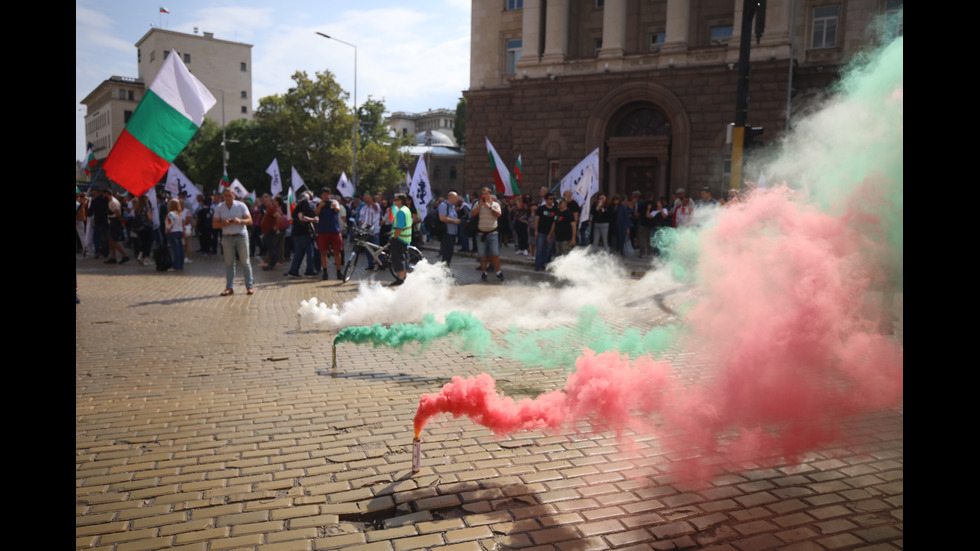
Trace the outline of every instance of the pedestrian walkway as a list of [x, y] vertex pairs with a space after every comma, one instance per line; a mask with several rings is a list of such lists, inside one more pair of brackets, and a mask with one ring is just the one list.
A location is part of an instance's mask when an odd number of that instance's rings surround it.
[[[811, 451], [798, 462], [729, 472], [704, 484], [682, 483], [671, 477], [673, 458], [656, 438], [638, 435], [629, 446], [613, 434], [528, 432], [501, 439], [466, 418], [436, 417], [422, 432], [422, 472], [411, 473], [413, 419], [420, 395], [437, 391], [453, 376], [490, 372], [506, 395], [522, 398], [561, 388], [566, 374], [558, 369], [529, 369], [504, 361], [477, 359], [450, 339], [403, 350], [347, 344], [337, 347], [337, 368], [331, 366], [333, 331], [300, 331], [296, 314], [300, 301], [315, 296], [323, 302], [344, 302], [357, 295], [357, 284], [315, 279], [289, 280], [279, 272], [256, 271], [256, 295], [223, 297], [224, 269], [221, 257], [196, 257], [183, 273], [161, 273], [135, 263], [108, 265], [92, 260], [76, 260], [80, 303], [76, 307], [76, 548], [120, 551], [160, 549], [281, 551], [335, 549], [379, 550], [442, 549], [455, 551], [608, 549], [817, 550], [855, 549], [898, 550], [903, 548], [903, 409], [854, 418], [845, 429], [851, 439], [833, 448]], [[453, 262], [458, 281], [472, 282], [473, 295], [502, 292], [519, 282], [480, 284], [468, 259]], [[663, 323], [683, 298], [674, 293], [642, 313], [649, 324]], [[681, 374], [698, 370], [700, 350], [672, 351]], [[613, 325], [635, 323], [627, 314]]]

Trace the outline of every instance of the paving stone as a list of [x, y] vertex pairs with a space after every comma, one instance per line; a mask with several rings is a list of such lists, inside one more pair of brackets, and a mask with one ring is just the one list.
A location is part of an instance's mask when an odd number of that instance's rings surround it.
[[[903, 417], [901, 409], [846, 420], [849, 447], [830, 447], [801, 454], [800, 464], [768, 464], [741, 471], [725, 465], [719, 476], [699, 483], [677, 481], [671, 472], [681, 457], [668, 451], [659, 435], [628, 433], [629, 445], [611, 433], [550, 434], [535, 430], [501, 439], [468, 419], [443, 416], [428, 423], [423, 434], [423, 469], [411, 473], [412, 420], [421, 394], [435, 392], [454, 375], [477, 375], [489, 366], [446, 340], [403, 350], [348, 344], [338, 347], [338, 368], [330, 367], [334, 330], [297, 330], [296, 307], [312, 295], [328, 303], [343, 303], [357, 295], [355, 285], [316, 281], [283, 282], [280, 274], [260, 274], [256, 296], [216, 297], [224, 274], [221, 258], [196, 256], [192, 268], [178, 278], [129, 265], [111, 267], [80, 259], [76, 265], [83, 302], [76, 311], [76, 548], [112, 551], [151, 549], [284, 551], [322, 549], [398, 550], [431, 548], [476, 551], [496, 548], [583, 549], [713, 549], [717, 551], [843, 549], [903, 549]], [[492, 364], [494, 376], [540, 391], [561, 389], [567, 374], [560, 370], [531, 369], [503, 359]], [[674, 345], [667, 355], [680, 381], [698, 381], [707, 364], [702, 344]], [[643, 328], [673, 321], [653, 304], [641, 315]], [[639, 327], [626, 317], [632, 307], [620, 307], [606, 322], [619, 329]], [[458, 280], [475, 283], [479, 275], [461, 265]], [[689, 297], [681, 289], [664, 300], [677, 307]], [[493, 329], [493, 339], [503, 341], [506, 331]], [[516, 277], [508, 292], [521, 291]]]

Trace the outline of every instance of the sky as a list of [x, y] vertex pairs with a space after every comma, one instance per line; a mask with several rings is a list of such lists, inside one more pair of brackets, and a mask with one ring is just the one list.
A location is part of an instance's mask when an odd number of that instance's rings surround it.
[[[469, 81], [470, 0], [427, 0], [423, 3], [392, 0], [360, 0], [356, 2], [329, 0], [281, 0], [274, 2], [255, 0], [76, 0], [76, 160], [85, 158], [84, 116], [87, 108], [80, 103], [98, 84], [112, 76], [137, 77], [136, 43], [152, 26], [178, 32], [213, 32], [215, 38], [252, 44], [253, 110], [261, 97], [285, 93], [292, 84], [291, 76], [299, 69], [311, 74], [329, 68], [343, 88], [353, 96], [354, 82], [354, 48], [316, 35], [318, 31], [357, 46], [357, 100], [360, 105], [369, 97], [383, 99], [388, 111], [420, 112], [440, 108], [454, 109]], [[160, 14], [160, 6], [166, 7], [170, 14]]]

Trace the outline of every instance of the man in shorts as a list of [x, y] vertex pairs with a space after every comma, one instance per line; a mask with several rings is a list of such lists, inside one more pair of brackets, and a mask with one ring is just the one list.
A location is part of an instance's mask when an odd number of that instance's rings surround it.
[[483, 187], [481, 197], [471, 212], [471, 216], [479, 216], [478, 227], [478, 232], [476, 237], [478, 257], [480, 261], [481, 277], [482, 281], [487, 281], [487, 262], [495, 269], [497, 278], [503, 282], [504, 276], [500, 267], [498, 225], [498, 219], [502, 213], [501, 205], [493, 196], [489, 187]]
[[336, 269], [337, 280], [342, 279], [343, 263], [343, 242], [340, 223], [341, 209], [339, 202], [332, 198], [331, 191], [328, 187], [323, 187], [320, 192], [321, 199], [314, 212], [319, 221], [316, 223], [317, 241], [323, 269], [322, 280], [329, 280], [327, 267], [328, 255], [332, 250]]

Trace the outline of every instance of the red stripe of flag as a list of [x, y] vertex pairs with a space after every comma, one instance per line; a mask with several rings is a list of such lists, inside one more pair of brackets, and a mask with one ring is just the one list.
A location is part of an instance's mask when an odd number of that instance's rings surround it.
[[133, 187], [126, 186], [128, 190], [136, 196], [141, 196], [159, 182], [170, 166], [170, 162], [158, 156], [124, 129], [116, 142], [103, 166], [104, 171], [108, 177], [114, 180], [131, 182]]

